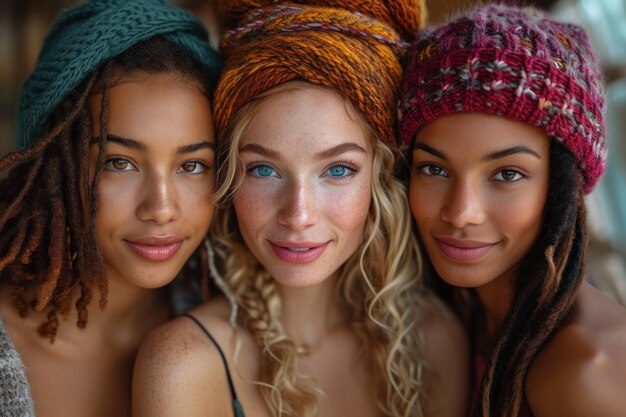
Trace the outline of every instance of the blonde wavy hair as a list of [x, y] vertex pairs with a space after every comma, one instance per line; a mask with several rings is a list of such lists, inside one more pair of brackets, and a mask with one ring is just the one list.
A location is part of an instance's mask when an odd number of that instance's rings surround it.
[[[346, 307], [347, 317], [357, 335], [363, 340], [364, 354], [373, 377], [371, 387], [380, 411], [387, 416], [422, 416], [423, 390], [423, 342], [418, 322], [423, 293], [421, 282], [421, 262], [417, 245], [413, 235], [405, 188], [394, 175], [395, 153], [380, 140], [345, 96], [347, 114], [362, 126], [373, 150], [372, 200], [366, 223], [363, 242], [355, 252], [337, 271], [337, 302]], [[303, 352], [284, 331], [280, 321], [281, 301], [273, 279], [247, 248], [240, 234], [231, 199], [243, 181], [245, 169], [238, 153], [241, 141], [253, 122], [261, 104], [284, 92], [305, 88], [325, 88], [301, 81], [291, 81], [268, 90], [241, 108], [220, 136], [218, 142], [218, 210], [213, 237], [225, 280], [219, 284], [240, 312], [237, 322], [254, 336], [262, 350], [258, 384], [261, 393], [272, 414], [277, 417], [287, 415], [307, 417], [317, 415], [317, 398], [320, 392], [313, 381], [296, 373], [298, 358]]]

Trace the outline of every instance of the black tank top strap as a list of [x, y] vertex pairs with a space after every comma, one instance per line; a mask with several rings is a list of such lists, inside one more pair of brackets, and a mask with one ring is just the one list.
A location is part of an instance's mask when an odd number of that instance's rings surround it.
[[192, 315], [188, 313], [184, 313], [181, 315], [187, 317], [195, 322], [198, 327], [199, 327], [215, 346], [223, 362], [227, 378], [228, 383], [233, 405], [233, 410], [235, 417], [245, 417], [241, 404], [237, 396], [234, 385], [226, 358], [224, 353], [217, 341], [197, 318]]

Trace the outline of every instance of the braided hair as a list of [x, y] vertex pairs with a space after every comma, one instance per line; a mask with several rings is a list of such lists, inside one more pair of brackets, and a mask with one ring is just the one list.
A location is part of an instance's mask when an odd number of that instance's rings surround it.
[[[38, 328], [39, 335], [53, 342], [59, 326], [58, 315], [68, 316], [72, 308], [72, 301], [79, 295], [74, 307], [78, 314], [77, 327], [85, 328], [88, 320], [87, 308], [96, 290], [99, 295], [99, 308], [104, 309], [107, 302], [107, 281], [105, 265], [95, 235], [95, 222], [98, 206], [98, 182], [103, 163], [107, 133], [108, 93], [109, 88], [127, 77], [137, 74], [174, 74], [192, 82], [205, 96], [210, 96], [211, 83], [201, 65], [179, 46], [159, 36], [137, 44], [108, 61], [86, 78], [51, 114], [45, 125], [40, 139], [31, 147], [10, 153], [0, 160], [0, 172], [10, 170], [7, 177], [0, 182], [0, 283], [11, 289], [12, 299], [20, 316], [25, 317], [30, 310], [47, 311], [47, 318]], [[89, 151], [92, 144], [92, 122], [86, 104], [88, 97], [102, 93], [99, 137], [95, 139], [99, 151], [92, 170], [90, 166]], [[204, 262], [199, 262], [203, 283], [209, 279]], [[90, 169], [95, 173], [90, 179]]]
[[537, 354], [564, 321], [571, 310], [584, 277], [587, 247], [586, 213], [583, 197], [583, 181], [572, 153], [558, 141], [551, 140], [550, 163], [551, 168], [548, 194], [544, 215], [544, 223], [539, 239], [521, 265], [514, 284], [514, 294], [511, 308], [493, 346], [480, 387], [480, 394], [474, 407], [475, 415], [487, 417], [504, 416], [519, 416], [525, 398], [524, 381], [533, 360]]

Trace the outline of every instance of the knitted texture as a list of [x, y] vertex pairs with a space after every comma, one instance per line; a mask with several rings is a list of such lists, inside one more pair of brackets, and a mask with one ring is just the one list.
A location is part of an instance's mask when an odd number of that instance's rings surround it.
[[[426, 8], [423, 1], [371, 0], [295, 0], [295, 4], [320, 7], [341, 8], [366, 15], [392, 26], [404, 39], [411, 39], [424, 24], [426, 19]], [[219, 13], [228, 28], [236, 27], [251, 10], [263, 8], [275, 5], [282, 1], [270, 0], [241, 0], [239, 1], [220, 1], [219, 6]]]
[[0, 415], [3, 417], [34, 417], [35, 415], [30, 389], [27, 381], [23, 364], [5, 328], [1, 318], [0, 319]]
[[207, 33], [202, 23], [189, 13], [173, 6], [165, 0], [91, 0], [81, 6], [64, 11], [56, 21], [45, 39], [35, 70], [25, 82], [22, 88], [18, 111], [18, 129], [17, 148], [24, 149], [38, 140], [47, 119], [55, 107], [93, 71], [110, 59], [140, 42], [156, 36], [161, 36], [185, 49], [207, 69], [210, 79], [217, 80], [221, 63], [218, 54], [209, 47]]
[[[239, 109], [260, 94], [287, 81], [299, 79], [336, 90], [348, 98], [384, 142], [390, 144], [396, 144], [394, 109], [402, 74], [400, 59], [407, 45], [395, 25], [401, 18], [392, 16], [389, 5], [395, 4], [394, 10], [414, 10], [413, 20], [402, 28], [403, 33], [418, 28], [422, 19], [416, 11], [422, 10], [423, 2], [416, 0], [385, 2], [379, 1], [363, 2], [343, 0], [334, 3], [345, 8], [304, 5], [292, 3], [276, 4], [264, 8], [248, 10], [247, 16], [225, 35], [221, 44], [226, 60], [215, 98], [215, 119], [218, 130], [225, 129]], [[234, 10], [234, 16], [225, 21], [235, 21], [249, 4], [256, 5], [260, 2], [223, 1], [220, 10]], [[374, 17], [366, 13], [373, 10], [384, 10]]]
[[508, 117], [534, 125], [544, 130], [549, 136], [561, 141], [571, 150], [577, 159], [584, 177], [584, 191], [589, 193], [605, 169], [607, 150], [603, 112], [605, 99], [602, 77], [585, 31], [579, 26], [552, 21], [536, 9], [497, 5], [488, 5], [474, 10], [441, 26], [424, 30], [411, 47], [399, 110], [401, 140], [405, 148], [410, 147], [418, 128], [446, 114], [478, 111]]

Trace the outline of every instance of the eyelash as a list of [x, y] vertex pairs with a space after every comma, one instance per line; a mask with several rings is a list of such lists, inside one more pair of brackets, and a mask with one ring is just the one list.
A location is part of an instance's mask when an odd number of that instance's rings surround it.
[[[190, 174], [195, 174], [195, 175], [203, 173], [207, 171], [211, 168], [209, 164], [205, 161], [201, 160], [190, 160], [183, 162], [177, 171], [178, 172], [185, 173]], [[202, 167], [204, 169], [200, 172], [188, 172], [183, 170], [182, 172], [181, 172], [182, 168], [182, 167], [187, 164], [196, 164]]]
[[[354, 162], [348, 161], [337, 161], [327, 167], [321, 177], [327, 177], [333, 180], [346, 180], [352, 177], [357, 174], [360, 170], [360, 166]], [[247, 164], [246, 169], [246, 174], [251, 174], [256, 177], [259, 178], [280, 177], [277, 170], [268, 163], [258, 162]], [[327, 173], [330, 169], [340, 167], [345, 168], [350, 171], [346, 175], [340, 176], [336, 176], [328, 175]], [[254, 170], [261, 167], [267, 167], [271, 169], [277, 175], [269, 175], [265, 176], [259, 175], [254, 175]]]
[[[509, 167], [505, 168], [502, 168], [495, 172], [491, 177], [495, 181], [503, 183], [514, 183], [519, 181], [528, 177], [528, 175], [527, 175], [520, 170], [515, 168]], [[515, 180], [497, 179], [494, 178], [495, 176], [505, 172], [509, 173], [513, 173], [520, 176], [516, 179]]]
[[[104, 164], [104, 168], [114, 172], [121, 172], [136, 171], [137, 169], [134, 163], [132, 162], [127, 158], [120, 156], [110, 156], [105, 159]], [[112, 163], [117, 161], [121, 161], [125, 162], [129, 165], [134, 169], [117, 169], [108, 165]]]
[[246, 167], [246, 174], [251, 175], [252, 175], [257, 178], [265, 178], [274, 177], [278, 175], [267, 175], [269, 176], [255, 175], [254, 176], [253, 171], [261, 167], [267, 167], [271, 169], [275, 173], [277, 173], [277, 170], [269, 164], [260, 162], [253, 162], [255, 163], [248, 164]]
[[[425, 163], [420, 163], [416, 165], [416, 168], [419, 172], [420, 173], [429, 177], [434, 177], [439, 176], [448, 177], [446, 170], [442, 167], [440, 165], [428, 162], [423, 162]], [[446, 174], [444, 175], [433, 174], [425, 172], [425, 168], [429, 168], [427, 167], [432, 167], [440, 169], [440, 171]]]
[[[104, 168], [109, 170], [113, 172], [121, 172], [136, 171], [138, 170], [136, 166], [129, 158], [120, 156], [111, 156], [104, 159]], [[178, 173], [197, 175], [203, 173], [211, 168], [208, 162], [203, 160], [189, 160], [182, 163], [176, 171]], [[187, 172], [183, 170], [183, 166], [187, 164], [197, 164], [203, 168], [201, 172]], [[127, 163], [133, 169], [125, 169], [129, 167], [128, 166], [123, 169], [117, 169], [109, 165], [117, 161], [122, 161]]]
[[[360, 166], [354, 162], [348, 161], [337, 161], [332, 164], [325, 169], [323, 176], [328, 177], [334, 180], [347, 180], [356, 175], [360, 170]], [[350, 172], [342, 176], [338, 176], [326, 175], [327, 172], [336, 167], [340, 167], [348, 169]]]
[[[501, 183], [514, 183], [523, 179], [528, 178], [528, 175], [523, 172], [519, 169], [511, 167], [499, 168], [495, 173], [490, 176], [490, 180], [495, 181]], [[416, 164], [416, 168], [420, 173], [429, 177], [449, 177], [448, 173], [444, 168], [437, 164], [428, 162]], [[513, 180], [499, 179], [495, 179], [496, 176], [505, 172], [514, 174], [519, 175], [519, 178]], [[430, 168], [433, 167], [441, 170], [440, 174], [436, 174], [425, 172], [425, 168]]]

